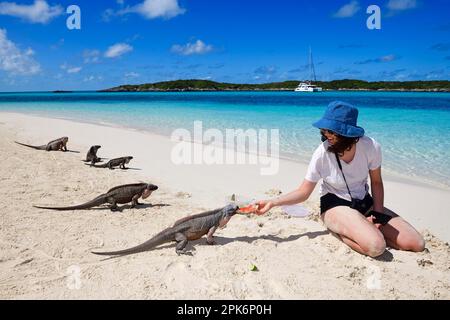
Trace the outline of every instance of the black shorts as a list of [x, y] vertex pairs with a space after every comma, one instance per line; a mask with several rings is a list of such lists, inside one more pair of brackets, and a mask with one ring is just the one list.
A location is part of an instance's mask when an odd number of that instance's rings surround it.
[[[339, 197], [332, 193], [328, 193], [320, 198], [320, 209], [322, 214], [328, 210], [338, 206], [345, 206], [352, 207], [351, 201], [348, 201]], [[361, 214], [366, 215], [373, 205], [373, 200], [369, 193], [368, 193], [363, 200], [359, 200], [354, 209], [358, 210]]]

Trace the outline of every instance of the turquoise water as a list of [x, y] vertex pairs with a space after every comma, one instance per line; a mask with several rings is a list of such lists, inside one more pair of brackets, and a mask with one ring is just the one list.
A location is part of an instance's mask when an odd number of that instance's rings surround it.
[[319, 118], [330, 101], [341, 100], [351, 103], [360, 109], [359, 125], [365, 128], [367, 134], [380, 142], [382, 146], [384, 160], [383, 165], [384, 169], [398, 175], [450, 187], [450, 93], [350, 92], [297, 93], [293, 92], [207, 92], [145, 93], [108, 93], [78, 92], [61, 94], [45, 93], [0, 93], [0, 111], [11, 111], [45, 116], [58, 117], [90, 122], [117, 125], [169, 135], [177, 128], [184, 128], [193, 131], [193, 121], [202, 120], [204, 129], [215, 128], [222, 130], [229, 128], [280, 129], [280, 151], [283, 157], [304, 162], [308, 162], [312, 153], [320, 141], [318, 130], [312, 127], [311, 123]]

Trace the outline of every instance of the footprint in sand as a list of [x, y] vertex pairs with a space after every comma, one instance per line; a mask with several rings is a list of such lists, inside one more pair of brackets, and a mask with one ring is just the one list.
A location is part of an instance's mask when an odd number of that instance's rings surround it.
[[87, 243], [89, 247], [99, 248], [104, 246], [104, 241], [103, 239], [99, 237], [94, 235], [95, 236], [93, 236], [87, 240]]
[[232, 287], [233, 295], [236, 299], [243, 299], [247, 297], [248, 289], [244, 282], [239, 281], [235, 281], [232, 283]]
[[191, 194], [186, 192], [181, 191], [179, 192], [178, 192], [174, 195], [178, 198], [191, 198], [192, 196]]
[[267, 290], [275, 295], [279, 298], [284, 299], [288, 298], [292, 295], [291, 294], [288, 288], [279, 282], [272, 279], [270, 279], [267, 284], [269, 288], [268, 289], [270, 290]]
[[267, 296], [267, 292], [264, 288], [264, 285], [260, 281], [258, 277], [250, 277], [244, 277], [246, 278], [239, 281], [235, 281], [233, 284], [233, 292], [235, 296], [239, 297], [239, 299], [261, 300], [263, 297]]
[[174, 298], [185, 298], [199, 293], [203, 288], [207, 288], [208, 286], [207, 280], [195, 275], [194, 270], [187, 264], [183, 262], [172, 262], [167, 265], [163, 277], [164, 282], [168, 289], [174, 296]]

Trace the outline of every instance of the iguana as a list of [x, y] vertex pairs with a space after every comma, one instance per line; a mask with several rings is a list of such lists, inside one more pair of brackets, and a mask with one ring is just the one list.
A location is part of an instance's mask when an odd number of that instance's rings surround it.
[[217, 228], [225, 226], [234, 214], [239, 213], [239, 207], [234, 204], [230, 204], [222, 208], [190, 216], [185, 217], [175, 222], [173, 226], [165, 229], [149, 240], [137, 246], [124, 250], [108, 252], [99, 252], [93, 251], [92, 254], [103, 255], [125, 255], [137, 253], [149, 250], [157, 246], [167, 242], [173, 241], [177, 241], [176, 250], [176, 254], [189, 254], [185, 248], [189, 240], [196, 240], [201, 238], [202, 236], [207, 235], [206, 242], [211, 245], [214, 244], [213, 235]]
[[85, 162], [89, 162], [92, 164], [103, 161], [100, 159], [102, 158], [97, 157], [97, 152], [100, 147], [101, 149], [101, 146], [99, 145], [93, 145], [95, 146], [91, 146], [86, 156], [86, 160], [83, 161]]
[[117, 186], [109, 190], [104, 194], [98, 196], [94, 199], [90, 201], [83, 204], [79, 205], [64, 207], [52, 207], [34, 206], [34, 207], [42, 209], [61, 210], [74, 210], [89, 209], [93, 207], [99, 206], [106, 203], [110, 204], [111, 211], [115, 211], [120, 210], [117, 204], [123, 204], [131, 202], [131, 208], [141, 204], [138, 201], [139, 198], [145, 199], [150, 196], [152, 192], [158, 189], [156, 185], [144, 183], [137, 183], [135, 184], [129, 184], [125, 185]]
[[24, 146], [39, 150], [54, 151], [59, 151], [59, 150], [63, 151], [67, 151], [67, 147], [68, 137], [63, 137], [59, 138], [49, 142], [45, 145], [38, 146], [34, 146], [22, 143], [15, 141], [15, 143]]
[[128, 156], [126, 157], [122, 157], [109, 160], [108, 162], [100, 165], [96, 165], [92, 163], [89, 165], [98, 168], [108, 168], [111, 170], [118, 166], [119, 168], [123, 169], [127, 169], [124, 164], [128, 164], [133, 158], [132, 156]]

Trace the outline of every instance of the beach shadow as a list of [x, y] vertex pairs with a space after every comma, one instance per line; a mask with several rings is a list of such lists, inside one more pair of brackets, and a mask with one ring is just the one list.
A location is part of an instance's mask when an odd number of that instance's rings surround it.
[[[266, 235], [255, 237], [250, 237], [246, 236], [233, 238], [228, 238], [217, 236], [213, 237], [216, 243], [215, 245], [225, 245], [237, 241], [251, 243], [255, 241], [260, 239], [264, 239], [280, 243], [294, 241], [300, 238], [305, 236], [311, 239], [329, 234], [327, 230], [324, 231], [308, 232], [302, 234], [292, 235], [286, 238], [279, 237], [270, 235]], [[211, 246], [205, 242], [207, 238], [203, 237], [201, 239], [193, 241], [189, 241], [185, 249], [190, 252], [195, 252], [198, 245], [205, 246]], [[139, 253], [154, 251], [176, 247], [176, 242], [166, 243], [148, 250], [140, 252]], [[112, 256], [99, 260], [101, 261], [105, 261], [126, 256], [124, 255], [115, 255], [117, 256]], [[125, 254], [128, 255], [133, 255], [131, 254]]]
[[[65, 210], [59, 210], [40, 208], [35, 208], [38, 209], [50, 211], [59, 211], [57, 212], [66, 211], [87, 211], [91, 210], [92, 211], [111, 211], [111, 213], [117, 213], [121, 212], [125, 209], [131, 209], [131, 204], [127, 204], [129, 205], [124, 205], [119, 207], [119, 210], [113, 211], [107, 206], [95, 207], [87, 209], [83, 209]], [[170, 204], [166, 204], [161, 203], [157, 204], [142, 204], [138, 205], [133, 209], [143, 209], [155, 207], [162, 207], [171, 206]]]
[[393, 254], [390, 251], [386, 250], [385, 250], [383, 254], [377, 257], [373, 258], [375, 260], [385, 262], [392, 262], [394, 258]]
[[65, 152], [78, 153], [80, 153], [80, 151], [70, 150], [66, 150], [68, 151], [63, 151]]
[[[141, 204], [136, 206], [134, 209], [143, 209], [157, 207], [163, 207], [172, 206], [169, 204], [160, 203], [158, 204], [150, 204], [144, 203], [146, 204]], [[120, 207], [121, 210], [126, 209], [131, 209], [131, 204], [129, 205], [125, 205]], [[109, 209], [108, 207], [107, 209]]]
[[[97, 164], [101, 164], [101, 162], [105, 162], [103, 161], [110, 159], [108, 158], [99, 158], [100, 160], [94, 163]], [[91, 161], [81, 160], [79, 160], [87, 164], [88, 165], [90, 165]]]
[[[302, 237], [308, 237], [309, 239], [313, 239], [319, 236], [324, 236], [330, 233], [327, 231], [319, 231], [315, 232], [308, 232], [301, 234], [291, 235], [286, 238], [284, 238], [272, 235], [268, 235], [256, 236], [252, 237], [246, 236], [232, 238], [228, 238], [217, 236], [213, 237], [217, 245], [226, 245], [226, 244], [238, 241], [241, 242], [251, 243], [257, 240], [263, 239], [279, 243], [295, 241]], [[198, 240], [193, 242], [193, 244], [208, 245], [205, 241]]]
[[[114, 167], [109, 170], [143, 170], [140, 168], [131, 168], [127, 167], [125, 168], [114, 168]], [[110, 169], [107, 167], [102, 167], [98, 168], [100, 167], [93, 166], [90, 164], [89, 163], [85, 163], [85, 165], [93, 168], [100, 169]], [[104, 163], [96, 163], [96, 165], [102, 165], [106, 163]]]

